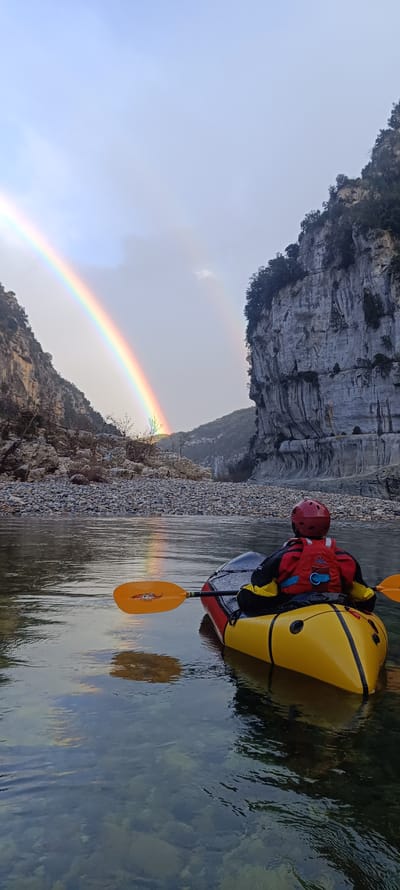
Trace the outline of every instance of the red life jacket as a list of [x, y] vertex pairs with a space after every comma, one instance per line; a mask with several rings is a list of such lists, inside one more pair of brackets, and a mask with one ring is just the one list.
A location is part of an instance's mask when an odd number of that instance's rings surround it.
[[310, 592], [331, 593], [338, 593], [348, 589], [354, 579], [355, 567], [355, 562], [349, 555], [339, 551], [340, 555], [338, 558], [336, 543], [334, 539], [328, 537], [323, 539], [296, 538], [288, 542], [288, 548], [281, 558], [278, 576], [278, 583], [280, 592], [291, 596]]

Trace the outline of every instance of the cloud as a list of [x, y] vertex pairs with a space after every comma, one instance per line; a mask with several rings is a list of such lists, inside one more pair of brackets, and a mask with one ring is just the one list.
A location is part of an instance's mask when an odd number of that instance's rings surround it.
[[212, 270], [206, 268], [202, 268], [204, 269], [195, 270], [194, 274], [200, 281], [210, 279], [212, 279], [217, 278], [216, 277], [212, 271]]

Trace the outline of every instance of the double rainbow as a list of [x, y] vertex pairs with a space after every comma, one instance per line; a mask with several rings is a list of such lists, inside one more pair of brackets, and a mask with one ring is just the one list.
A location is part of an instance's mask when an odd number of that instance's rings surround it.
[[133, 351], [116, 326], [114, 322], [101, 305], [98, 299], [71, 267], [57, 252], [29, 220], [4, 196], [0, 194], [0, 215], [31, 245], [68, 289], [97, 327], [103, 339], [114, 354], [125, 373], [151, 424], [155, 422], [159, 431], [167, 434], [171, 432], [171, 428], [151, 387]]

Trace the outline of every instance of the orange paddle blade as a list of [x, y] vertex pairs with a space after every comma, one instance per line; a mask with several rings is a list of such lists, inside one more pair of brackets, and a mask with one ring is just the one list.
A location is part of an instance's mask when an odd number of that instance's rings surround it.
[[188, 596], [187, 592], [179, 586], [171, 582], [161, 581], [141, 581], [139, 582], [129, 582], [119, 585], [114, 591], [114, 598], [117, 605], [121, 610], [130, 614], [144, 614], [160, 612], [171, 610], [178, 607]]
[[375, 589], [390, 599], [400, 603], [400, 574], [395, 574], [384, 579], [380, 584], [376, 585]]

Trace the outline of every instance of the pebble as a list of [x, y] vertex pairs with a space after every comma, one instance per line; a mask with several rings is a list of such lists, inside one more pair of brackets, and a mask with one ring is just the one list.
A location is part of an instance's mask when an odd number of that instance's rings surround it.
[[179, 479], [163, 479], [139, 477], [131, 480], [116, 480], [106, 484], [94, 483], [84, 487], [72, 485], [66, 477], [48, 477], [39, 482], [0, 482], [0, 516], [54, 515], [147, 516], [178, 515], [258, 517], [287, 519], [294, 504], [303, 497], [314, 497], [325, 503], [330, 510], [333, 518], [364, 521], [386, 521], [400, 519], [400, 502], [348, 495], [341, 493], [321, 493], [249, 483], [236, 483]]

